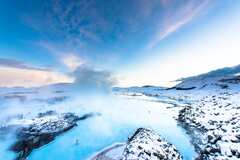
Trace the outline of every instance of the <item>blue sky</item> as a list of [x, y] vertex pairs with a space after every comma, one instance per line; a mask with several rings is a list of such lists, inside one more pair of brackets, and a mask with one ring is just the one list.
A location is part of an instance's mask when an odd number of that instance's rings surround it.
[[33, 1], [29, 0], [22, 1], [18, 0], [2, 0], [0, 7], [0, 76], [5, 78], [0, 81], [0, 86], [32, 86], [63, 82], [74, 82], [74, 73], [82, 68], [86, 68], [98, 71], [110, 72], [118, 81], [118, 85], [141, 85], [148, 84], [161, 85], [178, 78], [197, 74], [221, 67], [234, 65], [238, 64], [237, 60], [240, 50], [237, 44], [240, 31], [239, 13], [240, 5], [239, 1], [224, 0], [220, 1], [214, 0], [142, 0], [82, 0], [78, 1], [52, 0], [37, 0]]

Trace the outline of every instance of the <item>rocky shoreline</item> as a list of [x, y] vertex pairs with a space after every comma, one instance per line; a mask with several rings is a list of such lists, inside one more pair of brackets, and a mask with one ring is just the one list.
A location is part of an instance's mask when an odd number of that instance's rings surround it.
[[174, 146], [162, 138], [155, 132], [151, 130], [143, 128], [139, 128], [134, 134], [132, 137], [130, 137], [126, 146], [123, 153], [123, 160], [131, 160], [135, 159], [138, 160], [143, 159], [141, 160], [154, 159], [177, 160], [182, 160], [182, 157]]
[[[116, 90], [118, 94], [128, 95], [139, 94], [156, 98], [156, 100], [160, 99], [164, 96], [169, 102], [173, 103], [174, 108], [179, 105], [179, 102], [183, 102], [182, 109], [180, 110], [177, 118], [178, 124], [187, 131], [191, 138], [191, 141], [194, 146], [198, 156], [195, 160], [233, 160], [240, 159], [240, 99], [239, 76], [233, 75], [223, 75], [215, 74], [215, 72], [210, 72], [210, 73], [184, 79], [183, 79], [181, 83], [170, 89], [164, 89], [156, 87], [147, 88], [145, 87], [135, 87], [134, 89], [128, 88], [117, 88]], [[183, 89], [176, 89], [178, 88], [185, 88]]]
[[139, 128], [128, 140], [126, 144], [118, 144], [111, 147], [99, 153], [90, 160], [154, 160], [158, 160], [162, 159], [167, 160], [182, 160], [182, 157], [175, 147], [162, 138], [162, 137], [155, 132], [149, 129], [143, 128]]
[[49, 143], [54, 140], [57, 136], [71, 129], [76, 126], [77, 126], [77, 121], [84, 120], [93, 116], [95, 115], [91, 113], [82, 115], [83, 116], [78, 116], [72, 113], [67, 113], [57, 114], [56, 112], [52, 111], [46, 111], [48, 112], [38, 114], [38, 117], [34, 118], [29, 126], [28, 126], [18, 129], [17, 134], [17, 141], [10, 147], [10, 151], [11, 150], [18, 154], [16, 160], [25, 160], [33, 150]]
[[200, 100], [194, 103], [190, 106], [186, 107], [180, 111], [179, 115], [178, 120], [181, 126], [187, 130], [192, 137], [192, 141], [195, 147], [199, 154], [198, 160], [204, 159], [205, 160], [212, 160], [235, 159], [240, 159], [240, 107], [235, 103], [233, 99], [237, 100], [237, 98], [239, 95], [238, 93], [220, 92], [219, 94], [215, 94], [202, 97]]
[[[165, 103], [169, 104], [170, 108], [175, 109], [180, 112], [176, 118], [178, 124], [190, 135], [191, 141], [195, 148], [198, 154], [196, 160], [233, 160], [240, 159], [240, 86], [240, 76], [232, 75], [223, 76], [218, 74], [214, 75], [212, 72], [209, 74], [205, 74], [194, 77], [183, 79], [181, 83], [171, 88], [167, 88], [151, 86], [124, 88], [115, 88], [114, 91], [118, 95], [128, 96], [140, 99]], [[9, 149], [17, 154], [17, 160], [25, 160], [33, 150], [43, 146], [53, 141], [58, 136], [75, 127], [78, 121], [83, 120], [95, 115], [91, 113], [80, 116], [70, 113], [57, 113], [54, 111], [49, 111], [35, 115], [29, 117], [25, 117], [21, 114], [7, 117], [6, 122], [1, 125], [0, 130], [3, 134], [12, 128], [17, 128], [17, 141]], [[114, 145], [102, 151], [94, 156], [92, 160], [152, 160], [156, 159], [177, 160], [182, 159], [182, 157], [173, 145], [168, 143], [155, 132], [145, 128], [139, 128], [129, 139], [126, 143]], [[60, 102], [66, 99], [60, 96], [58, 98], [46, 99], [48, 104], [55, 104], [51, 102]], [[17, 94], [23, 94], [15, 92], [13, 97], [4, 97], [8, 99], [15, 98], [25, 101], [21, 96], [14, 96]], [[42, 100], [37, 100], [37, 102], [42, 102]]]

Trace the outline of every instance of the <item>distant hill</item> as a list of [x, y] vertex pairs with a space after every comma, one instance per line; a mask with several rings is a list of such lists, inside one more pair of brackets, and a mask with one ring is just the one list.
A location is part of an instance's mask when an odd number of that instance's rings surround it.
[[227, 82], [230, 83], [234, 83], [239, 81], [240, 77], [239, 78], [240, 70], [240, 65], [236, 65], [238, 66], [231, 67], [227, 67], [219, 69], [202, 74], [195, 76], [184, 78], [179, 79], [176, 81], [181, 81], [178, 85], [174, 86], [177, 88], [184, 89], [198, 88], [199, 89], [211, 86], [211, 87], [216, 86], [218, 86], [227, 87], [225, 86]]

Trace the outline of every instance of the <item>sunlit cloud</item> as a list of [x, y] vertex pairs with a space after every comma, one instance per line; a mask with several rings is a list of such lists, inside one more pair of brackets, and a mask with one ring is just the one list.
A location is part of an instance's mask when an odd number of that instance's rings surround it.
[[10, 67], [24, 69], [32, 69], [43, 70], [47, 70], [45, 69], [37, 68], [30, 66], [25, 63], [22, 62], [14, 59], [0, 58], [0, 66]]
[[47, 68], [41, 68], [30, 65], [25, 63], [25, 62], [14, 59], [0, 58], [0, 87], [31, 87], [40, 86], [58, 83], [69, 83], [73, 82], [74, 79], [71, 77], [62, 73], [51, 70]]
[[82, 65], [85, 64], [85, 61], [78, 56], [74, 54], [70, 54], [72, 53], [68, 54], [64, 54], [61, 59], [62, 62], [70, 71], [74, 71], [75, 70]]
[[[46, 52], [42, 59], [46, 60], [45, 64], [50, 64], [54, 71], [42, 69], [43, 72], [53, 72], [60, 71], [62, 75], [71, 74], [81, 68], [86, 66], [95, 74], [95, 68], [99, 70], [110, 70], [120, 75], [123, 73], [123, 78], [120, 76], [122, 82], [133, 85], [146, 83], [157, 84], [161, 81], [172, 80], [188, 75], [205, 71], [211, 68], [216, 68], [219, 64], [226, 65], [226, 62], [214, 62], [214, 56], [207, 57], [209, 53], [214, 53], [223, 59], [227, 53], [236, 48], [234, 38], [236, 34], [231, 35], [232, 43], [226, 42], [210, 43], [203, 45], [195, 45], [204, 43], [213, 37], [226, 40], [226, 35], [210, 37], [208, 33], [205, 40], [201, 40], [193, 45], [189, 45], [194, 39], [193, 35], [198, 32], [202, 32], [202, 28], [219, 15], [220, 22], [229, 11], [231, 10], [223, 7], [228, 3], [220, 2], [216, 3], [211, 0], [186, 0], [182, 1], [176, 0], [124, 0], [116, 2], [112, 1], [105, 3], [102, 1], [90, 1], [86, 0], [69, 2], [62, 0], [45, 0], [35, 6], [30, 4], [23, 12], [16, 11], [16, 14], [22, 17], [21, 22], [26, 28], [21, 29], [15, 31], [27, 30], [32, 29], [33, 33], [38, 33], [31, 35], [27, 32], [25, 39], [29, 39], [34, 45], [28, 46], [21, 43], [23, 46], [16, 57], [28, 57], [26, 50], [37, 51], [38, 53], [28, 58], [29, 63], [34, 64], [34, 63], [41, 64], [38, 59], [41, 51]], [[40, 69], [15, 61], [10, 61], [2, 60], [3, 67], [22, 69], [34, 71]], [[218, 27], [230, 24], [230, 22], [216, 26], [212, 26], [206, 29], [214, 32]], [[205, 60], [209, 67], [199, 64], [199, 60]], [[176, 49], [178, 44], [184, 44], [186, 49]], [[184, 39], [188, 36], [190, 37], [185, 44]], [[12, 49], [18, 51], [18, 45]], [[179, 66], [183, 66], [181, 71], [178, 70]], [[220, 31], [217, 35], [224, 33], [224, 31]], [[48, 53], [52, 58], [46, 58]], [[177, 42], [178, 38], [183, 40]], [[222, 48], [217, 51], [215, 48]], [[191, 62], [187, 61], [191, 57]], [[236, 24], [237, 20], [236, 21], [231, 24]], [[180, 34], [180, 38], [176, 37]], [[202, 39], [201, 35], [198, 39]]]
[[33, 87], [46, 85], [58, 83], [69, 83], [73, 82], [73, 78], [58, 72], [47, 70], [28, 69], [24, 68], [16, 68], [12, 67], [0, 66], [0, 78], [1, 76], [0, 83], [0, 87]]

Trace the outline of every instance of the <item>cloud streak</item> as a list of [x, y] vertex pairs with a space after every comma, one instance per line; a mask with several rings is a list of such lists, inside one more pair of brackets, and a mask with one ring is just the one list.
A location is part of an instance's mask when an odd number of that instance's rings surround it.
[[127, 41], [127, 39], [134, 39], [136, 33], [141, 33], [145, 32], [142, 27], [149, 23], [154, 12], [156, 14], [157, 9], [161, 8], [161, 3], [157, 0], [139, 0], [125, 1], [127, 0], [119, 1], [107, 1], [109, 2], [90, 0], [75, 1], [51, 0], [49, 1], [43, 1], [43, 6], [40, 10], [34, 11], [33, 15], [25, 15], [25, 22], [29, 25], [49, 38], [54, 40], [63, 41], [64, 46], [72, 47], [87, 48], [91, 46], [92, 49], [96, 45], [103, 45], [108, 41], [116, 45], [120, 45], [122, 41]]
[[67, 2], [62, 0], [51, 0], [49, 1], [44, 1], [42, 8], [36, 16], [27, 16], [26, 21], [33, 27], [45, 35], [50, 39], [52, 38], [55, 43], [60, 42], [64, 47], [62, 48], [77, 48], [81, 50], [89, 50], [89, 49], [99, 45], [104, 45], [111, 40], [111, 45], [105, 50], [110, 50], [114, 47], [122, 48], [121, 46], [125, 44], [125, 42], [136, 42], [139, 37], [144, 36], [146, 48], [151, 48], [157, 45], [160, 41], [179, 29], [199, 15], [210, 4], [211, 0], [201, 0], [203, 1], [193, 0], [182, 1], [174, 0], [139, 0], [114, 2], [110, 1], [106, 3], [103, 1], [86, 0], [78, 1], [71, 1]]
[[0, 83], [0, 87], [32, 87], [46, 85], [58, 83], [68, 83], [73, 82], [73, 78], [69, 76], [62, 73], [61, 73], [47, 69], [43, 69], [26, 65], [24, 62], [13, 59], [8, 59], [0, 58], [0, 78], [1, 76]]
[[[86, 61], [96, 68], [110, 67], [116, 69], [116, 65], [106, 60], [112, 54], [117, 57], [114, 63], [122, 64], [131, 63], [137, 57], [142, 57], [140, 55], [159, 44], [159, 42], [178, 30], [201, 14], [211, 1], [209, 0], [186, 0], [182, 1], [176, 0], [134, 0], [130, 1], [126, 0], [118, 1], [101, 1], [89, 0], [75, 1], [53, 0], [48, 1], [44, 0], [41, 7], [37, 8], [33, 13], [26, 16], [26, 22], [39, 32], [43, 34], [43, 39], [39, 40], [43, 48], [47, 49], [49, 52], [53, 52], [59, 61], [71, 72], [77, 70], [81, 65], [85, 65]], [[104, 56], [104, 61], [100, 58]]]
[[47, 70], [47, 69], [32, 67], [24, 63], [24, 62], [13, 59], [1, 58], [0, 59], [0, 66], [9, 67], [23, 69], [28, 69], [39, 70], [43, 70], [41, 71]]
[[73, 79], [72, 78], [60, 73], [52, 71], [43, 71], [31, 69], [14, 68], [8, 67], [0, 67], [0, 78], [1, 76], [0, 83], [0, 87], [33, 87], [46, 85], [58, 83], [69, 83], [73, 81]]
[[[176, 8], [174, 12], [172, 11], [171, 0], [162, 0], [162, 2], [167, 10], [165, 15], [164, 20], [160, 21], [159, 24], [160, 27], [159, 28], [157, 31], [156, 36], [153, 37], [153, 38], [148, 44], [146, 48], [149, 49], [153, 48], [155, 46], [162, 40], [171, 34], [175, 32], [186, 24], [188, 23], [196, 17], [210, 4], [210, 0], [196, 1], [189, 1], [185, 4], [182, 5]], [[170, 12], [167, 11], [169, 10]]]

